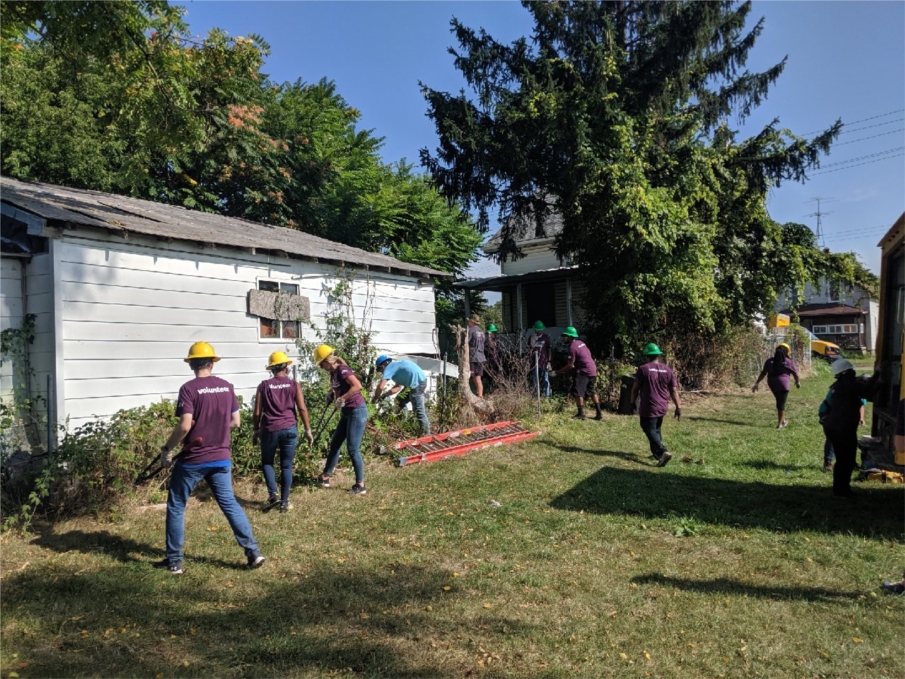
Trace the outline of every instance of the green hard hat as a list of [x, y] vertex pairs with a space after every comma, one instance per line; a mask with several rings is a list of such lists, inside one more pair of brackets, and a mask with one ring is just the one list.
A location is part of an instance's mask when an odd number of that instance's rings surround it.
[[565, 336], [578, 339], [579, 336], [575, 327], [569, 326], [562, 332], [562, 336]]
[[494, 333], [498, 332], [498, 331], [497, 327], [493, 324], [489, 324], [486, 330], [490, 333]]
[[542, 321], [539, 320], [534, 323], [533, 328], [534, 330], [538, 331], [542, 331], [546, 329], [546, 327]]
[[643, 354], [646, 355], [662, 355], [663, 352], [660, 349], [655, 343], [649, 343], [644, 347]]

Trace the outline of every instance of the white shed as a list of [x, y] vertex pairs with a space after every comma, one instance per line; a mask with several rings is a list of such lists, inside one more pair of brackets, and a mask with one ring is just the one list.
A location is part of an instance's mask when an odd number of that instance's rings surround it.
[[[288, 293], [314, 325], [323, 328], [327, 292], [338, 279], [340, 267], [353, 274], [353, 303], [358, 321], [365, 320], [380, 351], [397, 356], [436, 357], [433, 279], [448, 274], [322, 239], [303, 232], [109, 194], [0, 178], [3, 245], [0, 287], [2, 329], [19, 327], [28, 313], [35, 316], [35, 338], [28, 355], [32, 377], [27, 386], [33, 396], [45, 396], [49, 385], [52, 419], [71, 428], [122, 409], [173, 397], [190, 375], [182, 359], [192, 341], [211, 341], [222, 358], [215, 373], [234, 383], [237, 393], [249, 400], [262, 379], [267, 358], [275, 349], [298, 355], [293, 337], [312, 335], [306, 323], [255, 308], [268, 292]], [[0, 394], [8, 398], [15, 379], [9, 361], [0, 368]]]

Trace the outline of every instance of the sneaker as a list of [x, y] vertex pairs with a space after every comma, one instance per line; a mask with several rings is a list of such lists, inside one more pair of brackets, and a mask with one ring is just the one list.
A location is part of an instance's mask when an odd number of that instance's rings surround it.
[[274, 494], [270, 494], [268, 497], [266, 504], [270, 505], [273, 504], [279, 503], [280, 499], [278, 495]]
[[266, 560], [264, 556], [259, 553], [256, 553], [248, 556], [248, 567], [253, 570], [262, 566]]
[[289, 512], [293, 507], [294, 506], [290, 503], [285, 503], [287, 504], [281, 504], [279, 509], [279, 513], [281, 514], [285, 514]]
[[581, 420], [585, 420], [588, 418], [582, 413], [580, 413], [573, 416], [572, 419]]
[[905, 584], [901, 583], [902, 582], [897, 583], [888, 581], [883, 581], [883, 587], [887, 592], [891, 594], [900, 595], [905, 594]]
[[181, 575], [184, 571], [183, 566], [181, 562], [171, 562], [167, 557], [159, 561], [152, 564], [154, 568], [164, 568], [172, 575]]
[[330, 477], [322, 474], [316, 478], [316, 484], [323, 488], [330, 488]]
[[650, 456], [650, 458], [656, 462], [659, 462], [660, 458], [660, 457], [653, 453], [651, 453]]
[[603, 420], [603, 414], [598, 412], [593, 419], [597, 421], [599, 421]]
[[672, 459], [672, 455], [666, 450], [660, 457], [657, 464], [658, 467], [663, 467]]
[[777, 429], [781, 429], [786, 427], [788, 426], [788, 422], [787, 420], [783, 420], [777, 427]]
[[823, 464], [823, 471], [824, 473], [828, 472], [832, 472], [834, 469], [834, 463], [832, 462], [828, 462]]
[[366, 487], [362, 484], [357, 483], [351, 488], [350, 493], [354, 495], [363, 495], [367, 493]]
[[280, 505], [280, 500], [278, 496], [270, 496], [268, 499], [266, 504], [262, 507], [262, 511], [265, 513], [271, 512], [270, 511]]

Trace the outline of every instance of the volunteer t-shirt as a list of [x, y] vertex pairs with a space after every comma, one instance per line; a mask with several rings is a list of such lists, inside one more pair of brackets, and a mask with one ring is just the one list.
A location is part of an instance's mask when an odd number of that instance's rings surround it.
[[416, 388], [421, 382], [426, 381], [426, 375], [420, 367], [412, 361], [404, 360], [397, 361], [393, 360], [384, 370], [382, 375], [383, 379], [391, 380], [397, 384], [409, 388]]
[[279, 376], [261, 382], [257, 391], [257, 397], [262, 405], [261, 416], [261, 427], [268, 432], [275, 432], [296, 426], [296, 403], [297, 383], [286, 376]]
[[636, 373], [635, 378], [639, 386], [640, 394], [639, 417], [662, 417], [667, 413], [671, 390], [678, 388], [674, 372], [667, 365], [653, 361], [639, 367]]
[[597, 372], [596, 365], [586, 344], [579, 340], [573, 340], [569, 347], [569, 357], [578, 373], [589, 376], [596, 376]]
[[469, 358], [470, 363], [482, 363], [486, 362], [486, 357], [484, 352], [485, 336], [483, 330], [477, 326], [471, 326], [468, 330]]
[[540, 370], [544, 370], [549, 362], [550, 358], [551, 344], [551, 337], [545, 333], [539, 334], [534, 334], [531, 338], [531, 344], [533, 351], [537, 354], [538, 358], [537, 362], [539, 366]]
[[789, 358], [784, 358], [781, 364], [776, 367], [777, 374], [774, 375], [775, 358], [771, 358], [766, 361], [764, 366], [767, 376], [768, 387], [773, 391], [790, 391], [790, 375], [794, 373], [797, 374], [797, 369], [793, 361]]
[[179, 393], [176, 411], [177, 418], [190, 413], [193, 417], [192, 427], [183, 442], [183, 451], [179, 458], [180, 463], [195, 465], [226, 461], [230, 460], [230, 424], [233, 412], [238, 411], [240, 406], [232, 384], [218, 377], [208, 376], [193, 379], [183, 385]]
[[[341, 364], [331, 371], [331, 387], [337, 397], [342, 397], [353, 388], [346, 379], [351, 375], [354, 375], [354, 371], [346, 364]], [[346, 401], [342, 410], [352, 410], [366, 403], [360, 391]]]

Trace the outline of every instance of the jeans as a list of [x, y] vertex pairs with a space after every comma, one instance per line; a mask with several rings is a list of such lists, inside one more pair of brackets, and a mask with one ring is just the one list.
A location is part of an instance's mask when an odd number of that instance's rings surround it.
[[667, 449], [662, 441], [661, 432], [663, 417], [646, 417], [640, 416], [640, 423], [641, 428], [649, 440], [650, 450], [652, 455], [659, 459]]
[[824, 446], [824, 465], [827, 465], [835, 461], [835, 454], [834, 450], [833, 445], [829, 438], [826, 438]]
[[232, 488], [231, 467], [211, 467], [195, 469], [187, 469], [177, 462], [172, 468], [167, 504], [166, 525], [166, 555], [170, 563], [181, 563], [183, 559], [184, 533], [184, 519], [186, 504], [192, 491], [201, 480], [206, 480], [215, 500], [229, 523], [238, 544], [244, 549], [246, 556], [259, 555], [259, 547], [252, 533], [252, 528], [244, 511], [236, 500]]
[[421, 425], [423, 435], [430, 435], [430, 423], [427, 415], [426, 406], [426, 397], [425, 393], [427, 384], [426, 380], [419, 383], [417, 387], [411, 388], [405, 396], [401, 397], [398, 402], [400, 408], [404, 407], [407, 403], [411, 402], [416, 415]]
[[857, 428], [846, 430], [835, 430], [824, 427], [825, 434], [832, 446], [836, 456], [836, 461], [833, 472], [833, 494], [839, 496], [845, 496], [851, 494], [851, 475], [856, 466], [857, 450]]
[[[537, 376], [539, 377], [540, 387], [540, 392], [542, 396], [549, 398], [551, 394], [551, 388], [549, 374], [545, 365], [538, 364]], [[529, 372], [529, 382], [531, 386], [532, 395], [537, 395], [537, 381], [535, 378], [535, 371], [533, 365]]]
[[362, 484], [364, 480], [363, 464], [360, 452], [360, 445], [363, 437], [368, 415], [367, 405], [363, 404], [351, 410], [343, 409], [340, 420], [332, 436], [324, 474], [331, 475], [337, 465], [341, 446], [345, 442], [349, 456], [352, 462], [357, 484]]
[[295, 450], [298, 442], [298, 430], [296, 425], [285, 429], [273, 432], [261, 431], [261, 447], [262, 469], [269, 496], [275, 496], [277, 491], [274, 465], [275, 455], [278, 448], [280, 452], [280, 466], [281, 470], [280, 497], [282, 504], [288, 504], [292, 482]]

